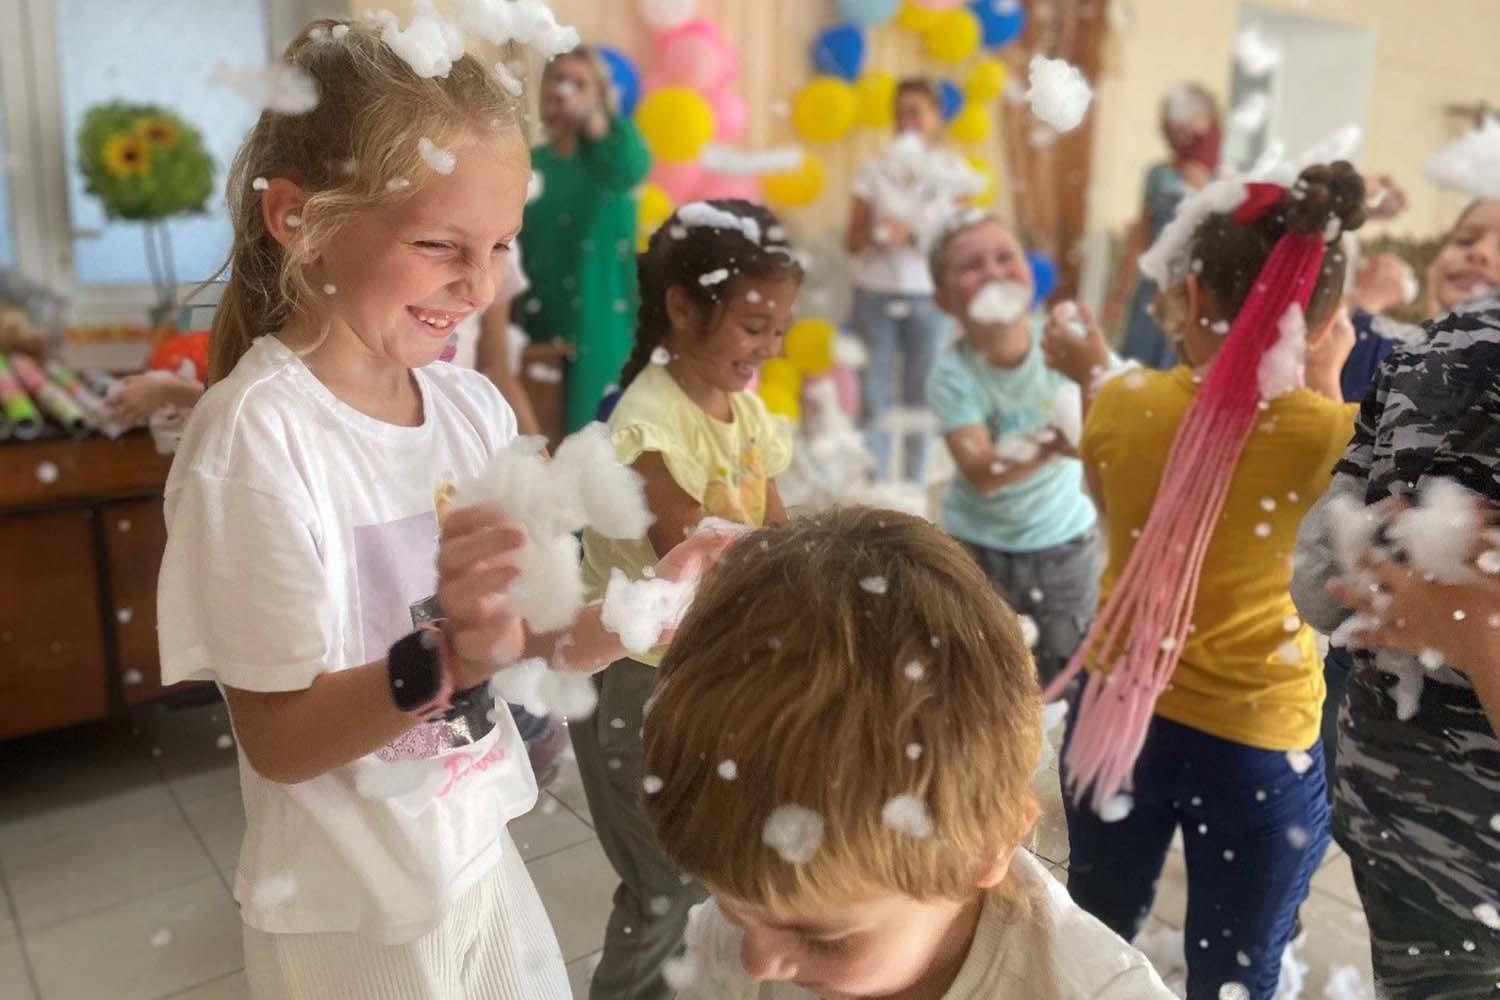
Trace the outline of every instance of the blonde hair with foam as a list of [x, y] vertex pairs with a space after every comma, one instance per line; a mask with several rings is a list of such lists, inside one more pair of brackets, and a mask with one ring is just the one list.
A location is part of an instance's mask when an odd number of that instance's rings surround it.
[[[226, 186], [234, 239], [227, 263], [228, 279], [211, 327], [210, 380], [224, 378], [257, 337], [279, 332], [295, 319], [317, 324], [319, 294], [308, 274], [309, 266], [356, 212], [405, 200], [432, 171], [419, 154], [419, 139], [426, 138], [443, 148], [520, 131], [524, 122], [521, 104], [476, 57], [467, 54], [456, 60], [445, 78], [421, 78], [380, 38], [381, 24], [367, 19], [350, 22], [323, 18], [309, 23], [288, 46], [282, 60], [308, 74], [318, 86], [319, 104], [303, 115], [263, 111], [235, 157]], [[256, 179], [290, 178], [307, 193], [297, 244], [284, 248], [265, 227]]]
[[[1031, 783], [1040, 752], [1040, 703], [1035, 671], [1015, 614], [1000, 600], [966, 550], [930, 523], [899, 512], [854, 507], [830, 510], [755, 532], [736, 544], [703, 584], [664, 661], [644, 723], [645, 773], [655, 778], [643, 801], [663, 849], [682, 869], [715, 891], [789, 919], [888, 892], [920, 899], [969, 899], [997, 860], [1026, 836], [1036, 807]], [[789, 863], [761, 840], [768, 816], [782, 804], [810, 808], [826, 823], [821, 846], [805, 864]], [[883, 823], [884, 804], [904, 794], [923, 801], [935, 827], [928, 838], [900, 832]], [[725, 780], [716, 770], [725, 759], [736, 762], [737, 779]], [[1004, 882], [996, 892], [1002, 900], [1021, 901]]]

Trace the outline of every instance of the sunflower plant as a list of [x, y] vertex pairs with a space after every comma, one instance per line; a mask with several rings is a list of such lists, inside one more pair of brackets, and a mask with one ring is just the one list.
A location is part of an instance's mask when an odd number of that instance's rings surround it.
[[176, 215], [205, 212], [214, 186], [214, 162], [199, 131], [172, 112], [158, 106], [111, 102], [89, 108], [78, 132], [78, 165], [89, 193], [99, 198], [109, 218], [144, 222], [148, 265], [160, 300], [155, 318], [160, 322], [170, 316], [176, 301], [176, 277], [166, 219]]

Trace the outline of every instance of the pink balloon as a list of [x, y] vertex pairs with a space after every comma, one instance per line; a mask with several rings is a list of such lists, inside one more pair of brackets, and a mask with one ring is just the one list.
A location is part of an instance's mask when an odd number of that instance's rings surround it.
[[965, 0], [912, 0], [914, 5], [932, 10], [943, 10], [954, 9], [965, 5]]
[[709, 104], [714, 113], [716, 126], [715, 133], [716, 138], [723, 141], [736, 141], [744, 136], [748, 122], [748, 111], [744, 99], [731, 87], [725, 86], [708, 97]]
[[833, 369], [832, 376], [836, 382], [838, 390], [837, 398], [840, 406], [850, 417], [855, 418], [859, 416], [861, 405], [861, 387], [859, 371], [846, 366], [837, 366]]
[[679, 163], [670, 163], [658, 162], [654, 166], [649, 178], [665, 191], [675, 204], [681, 205], [699, 198], [705, 175], [703, 166], [695, 161]]
[[706, 174], [697, 197], [708, 199], [717, 198], [735, 198], [758, 202], [764, 201], [761, 184], [758, 178], [753, 176], [738, 176], [719, 174]]
[[707, 93], [732, 79], [738, 73], [738, 59], [733, 49], [723, 37], [715, 25], [699, 18], [658, 36], [658, 66], [664, 78], [671, 83]]

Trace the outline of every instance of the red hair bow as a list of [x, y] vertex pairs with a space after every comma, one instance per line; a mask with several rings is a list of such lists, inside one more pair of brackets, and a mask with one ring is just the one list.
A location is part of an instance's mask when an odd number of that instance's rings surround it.
[[1233, 222], [1239, 225], [1252, 224], [1262, 218], [1266, 213], [1280, 205], [1285, 198], [1286, 188], [1276, 184], [1260, 182], [1250, 182], [1245, 185], [1247, 197], [1232, 215]]

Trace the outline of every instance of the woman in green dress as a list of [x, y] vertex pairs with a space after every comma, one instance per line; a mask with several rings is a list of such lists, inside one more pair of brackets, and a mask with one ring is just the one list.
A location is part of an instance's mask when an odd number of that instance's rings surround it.
[[564, 431], [571, 434], [591, 421], [608, 387], [615, 383], [632, 346], [637, 301], [635, 247], [637, 220], [635, 189], [647, 178], [650, 157], [633, 123], [618, 112], [607, 70], [593, 50], [582, 46], [549, 62], [542, 79], [541, 114], [548, 141], [533, 150], [533, 169], [542, 190], [526, 208], [521, 240], [532, 286], [522, 301], [519, 319], [534, 343], [563, 341], [573, 350], [565, 381]]

